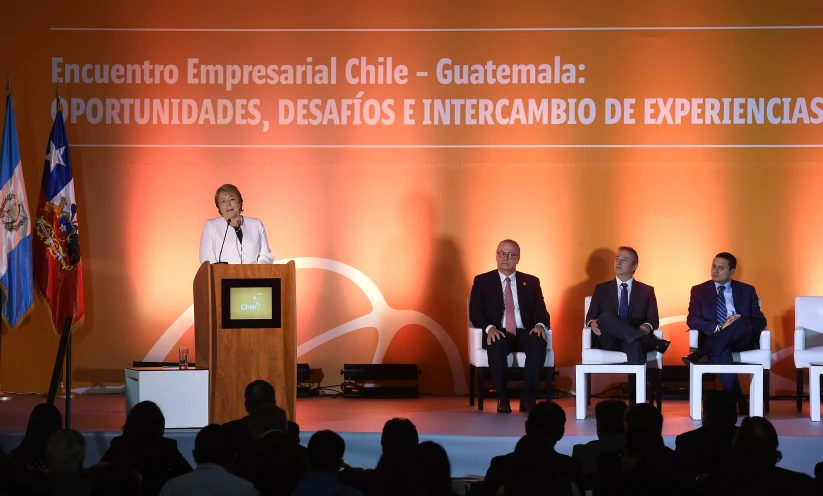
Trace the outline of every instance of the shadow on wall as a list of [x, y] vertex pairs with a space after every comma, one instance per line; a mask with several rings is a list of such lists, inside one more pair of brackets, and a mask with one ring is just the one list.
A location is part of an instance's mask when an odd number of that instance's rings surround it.
[[100, 386], [125, 384], [125, 373], [124, 369], [84, 368], [77, 368], [72, 373], [72, 380], [91, 383], [92, 386]]
[[[396, 229], [399, 234], [385, 246], [382, 254], [380, 287], [391, 307], [418, 311], [428, 316], [441, 325], [456, 346], [468, 381], [467, 354], [466, 298], [469, 292], [462, 254], [455, 240], [438, 233], [439, 216], [436, 204], [431, 195], [417, 191], [404, 196], [398, 205]], [[417, 363], [422, 372], [419, 385], [422, 393], [454, 394], [452, 381], [443, 379], [452, 373], [444, 350], [432, 336], [417, 326], [407, 326], [400, 330], [387, 351], [383, 363]]]
[[[582, 331], [584, 324], [585, 297], [592, 295], [596, 285], [614, 277], [613, 263], [616, 255], [613, 250], [606, 248], [599, 248], [591, 253], [586, 264], [586, 279], [564, 291], [561, 297], [559, 307], [552, 312], [553, 344], [556, 354], [558, 350], [562, 352], [556, 355], [556, 365], [560, 366], [579, 363], [581, 358], [582, 342]], [[562, 391], [569, 391], [572, 386], [573, 377], [559, 376], [556, 380], [555, 387]]]
[[[772, 332], [772, 351], [790, 346], [794, 347], [795, 308], [793, 304], [792, 307], [779, 317], [783, 329], [792, 331], [790, 340], [786, 342], [783, 346], [778, 345], [775, 340], [775, 331]], [[788, 378], [796, 378], [796, 370], [793, 353], [790, 353], [774, 362], [773, 360], [771, 371], [775, 374]], [[796, 394], [796, 388], [788, 390], [783, 390], [775, 389], [774, 394], [778, 396], [790, 396], [794, 397]], [[804, 384], [808, 384], [808, 375], [804, 373]], [[772, 329], [771, 321], [766, 328]]]

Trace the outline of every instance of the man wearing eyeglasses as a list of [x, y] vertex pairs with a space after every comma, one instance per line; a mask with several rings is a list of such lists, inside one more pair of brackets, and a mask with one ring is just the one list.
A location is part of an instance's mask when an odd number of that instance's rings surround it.
[[497, 413], [511, 413], [505, 377], [508, 353], [523, 352], [526, 356], [524, 367], [524, 393], [520, 403], [520, 412], [527, 412], [535, 405], [535, 394], [540, 378], [540, 372], [546, 357], [546, 332], [550, 327], [550, 317], [546, 307], [538, 278], [515, 270], [520, 260], [520, 247], [515, 241], [507, 239], [499, 243], [496, 253], [497, 270], [475, 276], [471, 292], [469, 313], [472, 325], [484, 329], [483, 347], [487, 349], [489, 366], [498, 398]]
[[599, 284], [595, 288], [586, 317], [586, 324], [593, 334], [593, 344], [597, 348], [610, 351], [620, 351], [626, 354], [628, 364], [645, 364], [647, 352], [654, 351], [665, 353], [670, 345], [670, 341], [659, 339], [652, 333], [659, 325], [659, 314], [654, 288], [633, 278], [639, 262], [637, 251], [630, 247], [624, 246], [619, 248], [614, 263], [615, 279]]

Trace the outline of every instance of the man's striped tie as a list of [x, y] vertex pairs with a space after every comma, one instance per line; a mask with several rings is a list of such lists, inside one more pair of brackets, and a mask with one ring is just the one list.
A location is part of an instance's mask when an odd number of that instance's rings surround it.
[[719, 286], [718, 290], [717, 303], [717, 321], [720, 325], [724, 324], [727, 318], [727, 307], [724, 293], [725, 289], [725, 286]]

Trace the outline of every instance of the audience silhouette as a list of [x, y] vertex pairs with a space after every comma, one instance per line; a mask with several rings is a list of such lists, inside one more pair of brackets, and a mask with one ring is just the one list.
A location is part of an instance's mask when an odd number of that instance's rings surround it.
[[345, 462], [346, 442], [338, 433], [326, 429], [313, 433], [305, 447], [299, 444], [299, 428], [274, 401], [274, 389], [266, 381], [255, 381], [246, 388], [246, 417], [222, 425], [210, 424], [197, 433], [192, 453], [197, 468], [193, 470], [178, 450], [176, 441], [164, 437], [165, 419], [158, 405], [146, 400], [134, 406], [127, 416], [122, 435], [114, 438], [98, 464], [85, 468], [86, 440], [78, 431], [62, 428], [62, 417], [58, 409], [43, 403], [32, 410], [24, 440], [9, 454], [0, 449], [0, 496], [32, 495], [59, 496], [207, 496], [227, 494], [273, 496], [473, 496], [592, 495], [596, 496], [629, 495], [823, 495], [823, 461], [815, 469], [815, 478], [776, 466], [782, 457], [776, 428], [764, 417], [744, 417], [738, 428], [736, 401], [723, 391], [705, 396], [703, 426], [676, 436], [674, 451], [663, 443], [663, 414], [649, 403], [628, 406], [620, 399], [601, 400], [595, 406], [598, 439], [574, 446], [571, 457], [557, 452], [556, 445], [565, 436], [566, 414], [560, 405], [551, 401], [538, 402], [527, 414], [524, 434], [511, 453], [491, 458], [484, 480], [467, 489], [453, 481], [452, 464], [444, 447], [432, 441], [420, 442], [416, 426], [406, 418], [393, 418], [385, 422], [381, 436], [381, 455], [374, 469], [349, 467]]
[[[545, 453], [540, 455], [546, 457], [546, 465], [542, 467], [540, 473], [551, 478], [565, 477], [570, 480], [578, 487], [582, 487], [582, 471], [580, 463], [568, 456], [555, 452], [555, 444], [563, 437], [565, 430], [566, 416], [564, 410], [555, 402], [545, 401], [536, 404], [529, 412], [525, 425], [526, 436], [536, 436], [545, 440]], [[486, 474], [484, 486], [484, 495], [494, 496], [498, 489], [505, 484], [516, 480], [519, 464], [516, 451], [502, 456], [494, 457]], [[535, 445], [530, 441], [523, 449], [529, 449]]]
[[167, 481], [182, 474], [191, 472], [192, 468], [179, 451], [175, 440], [164, 437], [165, 419], [159, 407], [151, 401], [143, 401], [135, 405], [128, 413], [122, 435], [112, 439], [109, 448], [104, 454], [101, 461], [117, 464], [136, 471], [141, 475], [144, 496], [156, 496]]
[[48, 441], [51, 434], [63, 428], [63, 420], [61, 412], [53, 405], [43, 403], [35, 406], [30, 415], [24, 439], [10, 454], [12, 459], [26, 467], [36, 469], [49, 469], [45, 459], [45, 452]]

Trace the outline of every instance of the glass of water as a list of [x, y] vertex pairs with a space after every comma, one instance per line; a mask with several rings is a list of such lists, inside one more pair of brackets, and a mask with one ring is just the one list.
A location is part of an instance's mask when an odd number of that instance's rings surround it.
[[187, 370], [189, 362], [189, 351], [188, 347], [179, 347], [179, 370]]

